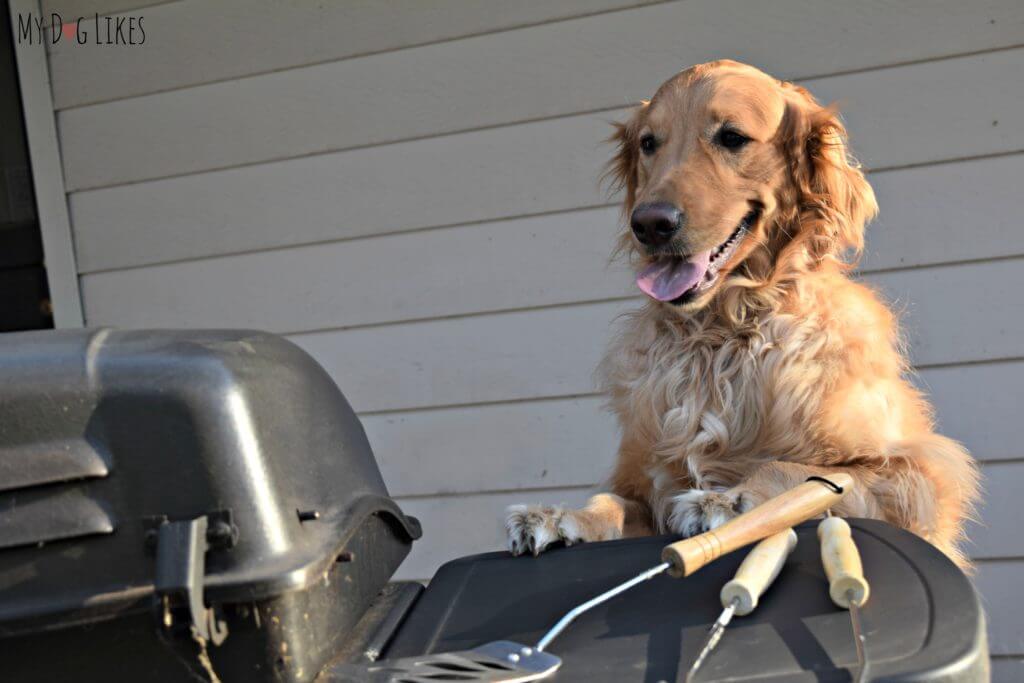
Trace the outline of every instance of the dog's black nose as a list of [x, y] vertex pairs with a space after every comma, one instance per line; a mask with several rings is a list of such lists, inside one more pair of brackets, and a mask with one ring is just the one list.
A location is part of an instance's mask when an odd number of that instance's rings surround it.
[[682, 226], [683, 218], [682, 212], [675, 205], [665, 202], [654, 202], [638, 205], [633, 211], [631, 217], [631, 227], [638, 240], [643, 244], [650, 246], [661, 246], [669, 242]]

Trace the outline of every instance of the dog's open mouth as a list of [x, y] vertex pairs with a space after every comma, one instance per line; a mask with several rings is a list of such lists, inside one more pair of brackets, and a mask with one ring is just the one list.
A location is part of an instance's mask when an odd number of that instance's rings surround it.
[[698, 294], [711, 288], [717, 280], [720, 269], [732, 257], [739, 245], [743, 236], [753, 224], [759, 213], [755, 210], [745, 216], [731, 235], [722, 243], [713, 249], [686, 257], [675, 255], [660, 256], [637, 275], [636, 282], [639, 288], [649, 296], [659, 301], [677, 304], [686, 303]]

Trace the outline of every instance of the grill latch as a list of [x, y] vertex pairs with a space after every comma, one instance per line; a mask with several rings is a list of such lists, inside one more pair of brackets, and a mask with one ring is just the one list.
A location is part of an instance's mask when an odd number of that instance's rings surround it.
[[155, 542], [156, 556], [155, 588], [161, 624], [166, 630], [180, 626], [186, 611], [190, 633], [194, 638], [220, 645], [228, 635], [227, 625], [214, 608], [207, 607], [204, 602], [204, 582], [206, 554], [211, 548], [232, 547], [237, 539], [237, 528], [232, 524], [230, 511], [219, 511], [209, 515], [181, 521], [168, 521], [165, 517], [148, 520], [147, 540], [151, 543]]

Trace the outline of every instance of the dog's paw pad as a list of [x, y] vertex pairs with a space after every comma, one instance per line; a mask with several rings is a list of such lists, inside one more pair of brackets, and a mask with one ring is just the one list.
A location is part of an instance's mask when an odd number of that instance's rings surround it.
[[561, 507], [532, 505], [514, 505], [507, 509], [506, 526], [509, 551], [514, 555], [529, 553], [537, 555], [552, 543], [562, 539], [559, 529], [561, 519], [564, 511]]

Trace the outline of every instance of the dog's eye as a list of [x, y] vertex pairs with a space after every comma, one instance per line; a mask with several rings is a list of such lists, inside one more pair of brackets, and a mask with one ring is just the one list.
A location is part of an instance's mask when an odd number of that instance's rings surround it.
[[658, 147], [658, 142], [653, 134], [644, 134], [640, 140], [640, 148], [643, 153], [648, 156], [654, 154]]
[[738, 150], [748, 143], [751, 139], [730, 128], [724, 128], [717, 134], [717, 143], [721, 146], [731, 151]]

